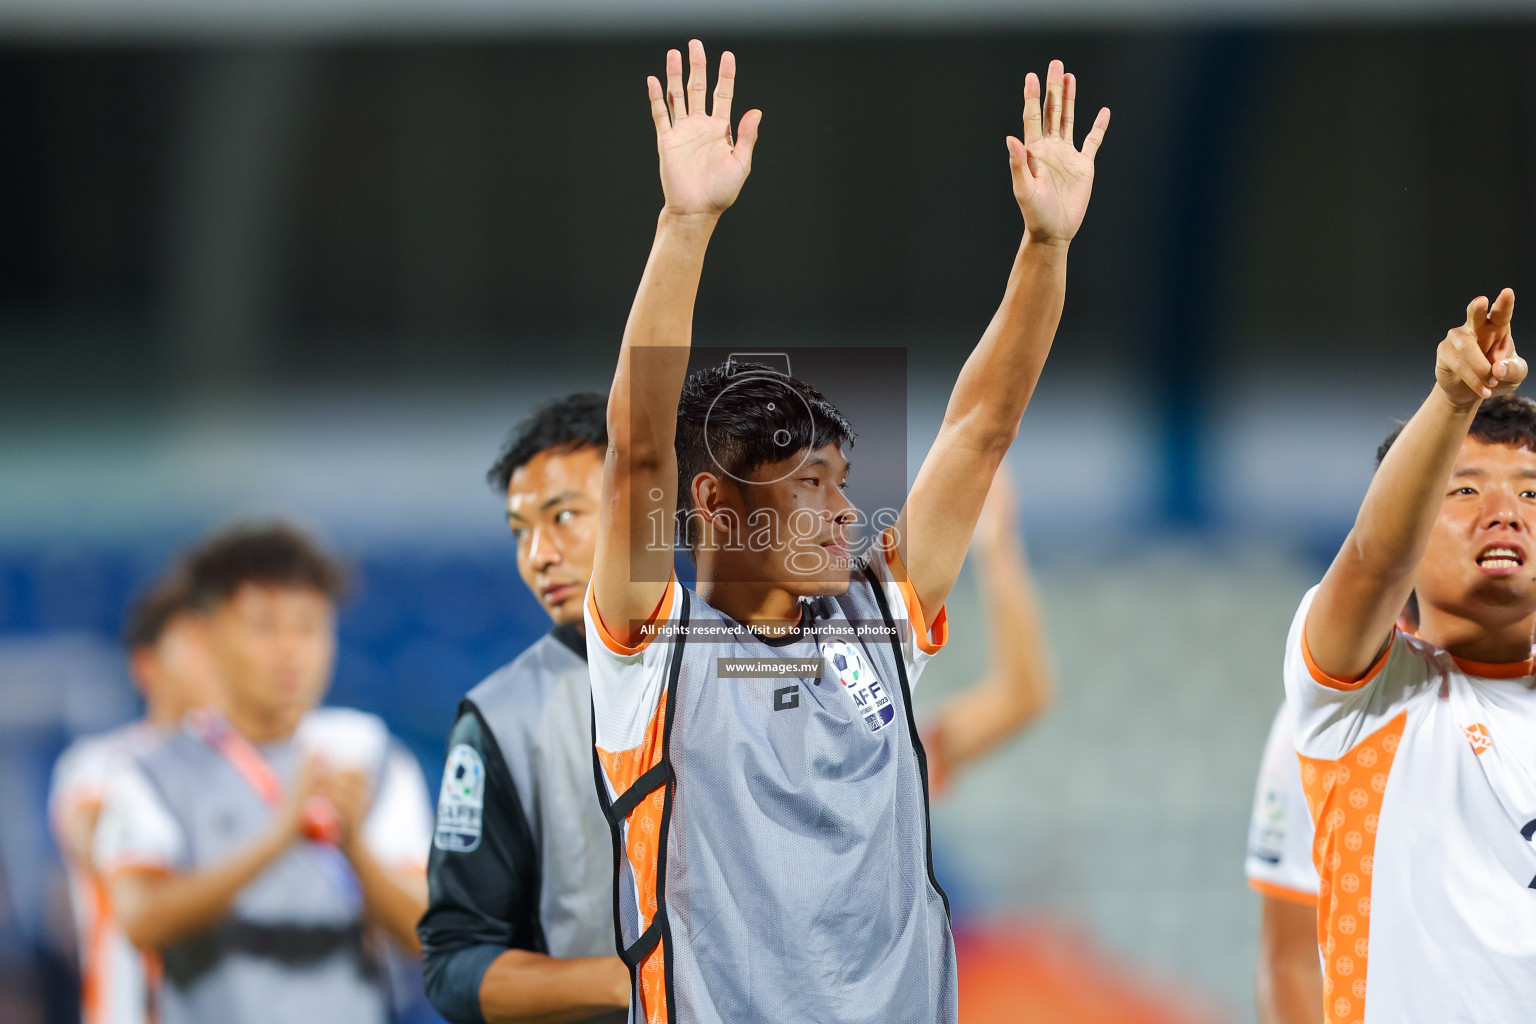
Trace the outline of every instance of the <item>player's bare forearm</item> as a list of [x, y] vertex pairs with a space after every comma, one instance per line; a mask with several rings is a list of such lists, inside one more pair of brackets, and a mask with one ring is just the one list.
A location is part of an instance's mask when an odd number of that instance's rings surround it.
[[1256, 979], [1256, 1001], [1261, 1024], [1313, 1024], [1324, 1019], [1322, 977], [1318, 959], [1316, 907], [1265, 896], [1261, 913], [1260, 948]]
[[236, 896], [285, 852], [293, 840], [290, 832], [281, 827], [270, 830], [217, 866], [198, 872], [163, 874], [135, 871], [118, 874], [111, 879], [110, 892], [115, 912], [129, 940], [142, 949], [158, 950], [210, 928], [227, 913]]
[[685, 89], [682, 53], [673, 49], [666, 56], [665, 79], [647, 78], [647, 88], [656, 136], [664, 203], [653, 246], [628, 320], [608, 405], [609, 453], [605, 464], [603, 505], [592, 584], [596, 606], [605, 624], [619, 634], [631, 634], [633, 624], [646, 620], [664, 595], [672, 558], [671, 527], [677, 496], [675, 441], [677, 405], [686, 375], [694, 305], [707, 246], [720, 215], [734, 202], [749, 172], [762, 113], [750, 110], [732, 133], [731, 105], [735, 89], [735, 58], [728, 50], [721, 55], [716, 89], [710, 102], [706, 53], [698, 39], [688, 45], [688, 76]]
[[[999, 461], [1014, 437], [1051, 349], [1064, 307], [1068, 242], [1060, 241], [1037, 241], [1026, 235], [1015, 257], [1002, 302], [958, 376], [945, 412], [944, 427], [956, 433], [968, 450], [992, 453]], [[989, 471], [980, 489], [984, 498], [993, 476]]]
[[416, 927], [427, 908], [428, 900], [426, 880], [423, 872], [384, 866], [360, 838], [348, 843], [344, 851], [357, 879], [362, 893], [365, 916], [370, 923], [382, 929], [403, 949], [418, 955], [421, 947]]
[[1022, 138], [1006, 139], [1014, 194], [1024, 220], [1025, 237], [1016, 256], [1002, 303], [962, 370], [934, 446], [924, 461], [899, 523], [906, 543], [905, 566], [927, 622], [939, 611], [956, 578], [992, 476], [1012, 440], [1050, 350], [1064, 302], [1067, 247], [1083, 223], [1093, 186], [1095, 158], [1109, 125], [1109, 109], [1100, 110], [1080, 149], [1074, 144], [1076, 80], [1059, 61], [1051, 61], [1043, 93], [1039, 78], [1031, 72], [1025, 79]]
[[[640, 465], [671, 459], [678, 400], [686, 373], [686, 350], [690, 347], [694, 307], [707, 246], [719, 217], [713, 214], [680, 214], [664, 210], [659, 217], [656, 236], [626, 324], [609, 402], [608, 425], [610, 444]], [[683, 349], [681, 357], [658, 350]]]
[[1408, 594], [1449, 486], [1456, 460], [1484, 396], [1512, 391], [1525, 376], [1525, 363], [1515, 355], [1508, 331], [1514, 295], [1506, 290], [1492, 310], [1482, 298], [1469, 307], [1467, 324], [1447, 334], [1437, 355], [1437, 384], [1391, 446], [1371, 482], [1354, 525], [1320, 585], [1305, 626], [1306, 645], [1317, 667], [1335, 678], [1358, 679], [1380, 655]]
[[903, 560], [928, 622], [943, 605], [963, 563], [970, 539], [992, 480], [1012, 440], [1050, 350], [1065, 300], [1066, 244], [1044, 243], [1025, 237], [1016, 256], [1003, 301], [959, 375], [938, 434], [921, 467], [903, 513], [906, 544]]
[[533, 952], [509, 949], [494, 960], [484, 975], [479, 992], [480, 1007], [487, 1024], [562, 1024], [629, 1007], [629, 972], [617, 956], [581, 958], [557, 958]]
[[603, 515], [592, 584], [599, 613], [610, 629], [628, 642], [629, 623], [643, 621], [662, 599], [672, 558], [671, 510], [676, 507], [677, 492], [675, 441], [677, 406], [686, 375], [694, 304], [707, 245], [717, 219], [710, 215], [679, 215], [664, 211], [659, 219], [656, 237], [626, 328], [608, 407], [609, 450], [605, 460]]

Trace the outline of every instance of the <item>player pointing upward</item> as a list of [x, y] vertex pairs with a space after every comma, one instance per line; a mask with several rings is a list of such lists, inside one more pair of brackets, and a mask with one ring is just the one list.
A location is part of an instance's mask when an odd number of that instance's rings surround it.
[[[1511, 395], [1527, 374], [1509, 333], [1515, 297], [1506, 289], [1493, 304], [1479, 297], [1438, 348], [1435, 385], [1417, 413], [1388, 443], [1352, 531], [1322, 581], [1301, 603], [1288, 641], [1284, 672], [1308, 801], [1315, 820], [1324, 1006], [1331, 1023], [1528, 1020], [1536, 995], [1536, 684], [1531, 651], [1536, 604], [1531, 527], [1536, 524], [1536, 403]], [[1407, 635], [1393, 625], [1411, 590], [1418, 596], [1419, 635]]]
[[[928, 864], [925, 766], [910, 711], [911, 685], [946, 638], [944, 606], [999, 461], [1011, 442], [1050, 348], [1064, 299], [1067, 248], [1086, 211], [1108, 111], [1101, 112], [1080, 152], [1072, 142], [1076, 81], [1053, 61], [1044, 92], [1034, 74], [1026, 77], [1024, 139], [1007, 141], [1015, 192], [1026, 226], [1002, 304], [960, 374], [941, 428], [894, 527], [864, 558], [847, 557], [855, 510], [844, 494], [853, 427], [811, 384], [763, 367], [724, 366], [686, 375], [693, 305], [708, 240], [749, 174], [762, 114], [748, 111], [731, 139], [735, 58], [723, 53], [711, 109], [703, 46], [692, 41], [686, 90], [680, 53], [668, 53], [666, 81], [648, 80], [666, 205], [625, 332], [609, 402], [602, 512], [586, 613], [600, 781], [619, 843], [617, 912], [625, 957], [635, 974], [634, 1020], [712, 1023], [729, 1021], [952, 1022], [957, 1017], [954, 954], [945, 905]], [[723, 657], [803, 659], [816, 667], [797, 678], [724, 678], [717, 667]], [[682, 538], [699, 569], [696, 593], [671, 576], [673, 544], [652, 529], [682, 506]], [[886, 623], [891, 636], [856, 631], [854, 624]]]

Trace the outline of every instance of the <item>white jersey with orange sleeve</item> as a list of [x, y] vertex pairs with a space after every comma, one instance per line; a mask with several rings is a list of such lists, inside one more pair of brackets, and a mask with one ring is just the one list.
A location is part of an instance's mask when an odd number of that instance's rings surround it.
[[1319, 931], [1327, 1021], [1331, 1024], [1385, 1024], [1528, 1020], [1536, 1003], [1536, 722], [1536, 659], [1498, 666], [1462, 660], [1415, 636], [1396, 631], [1382, 656], [1359, 681], [1338, 681], [1317, 668], [1306, 649], [1303, 626], [1316, 589], [1304, 597], [1288, 637], [1283, 673], [1307, 797], [1317, 830], [1313, 856], [1319, 872]]
[[1249, 833], [1245, 870], [1250, 886], [1261, 894], [1308, 905], [1317, 904], [1318, 878], [1312, 859], [1314, 829], [1302, 784], [1300, 765], [1294, 743], [1292, 717], [1286, 704], [1282, 703], [1274, 718], [1264, 750], [1257, 783]]
[[77, 739], [60, 756], [53, 769], [48, 802], [50, 824], [63, 855], [79, 949], [82, 1019], [85, 1024], [143, 1024], [152, 1019], [153, 990], [158, 966], [153, 958], [147, 958], [127, 939], [111, 913], [103, 879], [90, 864], [71, 854], [65, 834], [73, 817], [82, 810], [99, 811], [110, 779], [136, 756], [160, 741], [164, 732], [146, 722], [136, 722], [102, 734]]

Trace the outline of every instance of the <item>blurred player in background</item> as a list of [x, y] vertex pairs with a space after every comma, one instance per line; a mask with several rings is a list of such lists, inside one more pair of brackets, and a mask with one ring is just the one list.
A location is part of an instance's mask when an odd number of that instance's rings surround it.
[[[910, 707], [911, 686], [948, 636], [943, 603], [961, 568], [979, 513], [1047, 356], [1063, 306], [1067, 247], [1082, 221], [1109, 112], [1100, 113], [1080, 152], [1072, 142], [1075, 80], [1052, 62], [1042, 109], [1039, 79], [1026, 77], [1023, 141], [1008, 140], [1014, 190], [1027, 227], [1000, 308], [959, 375], [942, 426], [893, 529], [865, 557], [849, 558], [848, 531], [858, 514], [845, 495], [853, 430], [841, 413], [807, 382], [753, 364], [687, 372], [693, 305], [709, 237], [749, 174], [761, 113], [748, 111], [733, 139], [734, 56], [723, 54], [711, 109], [704, 49], [693, 40], [686, 90], [681, 53], [668, 53], [665, 80], [648, 80], [665, 202], [650, 256], [627, 323], [609, 402], [609, 446], [587, 623], [600, 779], [620, 848], [618, 914], [636, 1021], [955, 1021], [957, 988], [947, 903], [933, 875], [928, 840], [926, 770]], [[732, 657], [748, 667], [782, 659], [805, 666], [794, 677], [722, 676]], [[671, 573], [676, 542], [698, 565], [698, 590], [682, 587]]]
[[1314, 830], [1303, 787], [1288, 707], [1283, 702], [1276, 714], [1264, 748], [1250, 827], [1245, 872], [1250, 886], [1261, 895], [1261, 925], [1255, 996], [1261, 1024], [1314, 1024], [1323, 1019], [1322, 979], [1317, 942], [1317, 907], [1318, 877], [1312, 861]]
[[[1332, 1023], [1528, 1020], [1536, 997], [1536, 703], [1532, 639], [1536, 616], [1531, 529], [1536, 523], [1536, 402], [1511, 394], [1527, 376], [1510, 334], [1515, 295], [1506, 288], [1492, 304], [1482, 296], [1468, 305], [1465, 324], [1448, 332], [1437, 351], [1434, 387], [1414, 416], [1387, 443], [1352, 530], [1320, 584], [1303, 597], [1287, 642], [1283, 672], [1307, 796], [1314, 820], [1325, 1013]], [[1396, 619], [1410, 593], [1417, 596], [1420, 626], [1416, 636], [1397, 629]]]
[[407, 949], [416, 947], [414, 925], [425, 906], [424, 866], [431, 823], [420, 767], [374, 715], [317, 706], [330, 682], [336, 644], [335, 605], [345, 582], [342, 568], [303, 535], [282, 525], [233, 528], [206, 541], [187, 558], [191, 600], [203, 613], [221, 685], [218, 708], [189, 714], [184, 725], [111, 781], [97, 832], [95, 854], [123, 929], [134, 943], [161, 956], [164, 972], [159, 1016], [164, 1023], [279, 1024], [307, 1020], [380, 1024], [391, 1016], [377, 943], [381, 932]]
[[[431, 906], [421, 925], [429, 996], [450, 1021], [623, 1020], [629, 997], [628, 971], [614, 951], [611, 834], [593, 790], [590, 692], [581, 604], [591, 572], [603, 460], [607, 446], [605, 395], [571, 395], [541, 408], [513, 432], [488, 477], [505, 499], [521, 575], [555, 623], [549, 634], [467, 695], [452, 733], [430, 866]], [[1012, 484], [1005, 465], [996, 480], [974, 539], [994, 661], [983, 681], [944, 702], [926, 721], [935, 779], [950, 776], [1002, 744], [1043, 711], [1053, 692], [1042, 627], [1018, 532]]]
[[939, 796], [962, 770], [1000, 747], [1045, 713], [1054, 697], [1054, 675], [1050, 663], [1047, 638], [1018, 522], [1016, 493], [1011, 471], [1006, 461], [999, 465], [972, 539], [971, 560], [979, 585], [990, 663], [982, 679], [920, 716], [930, 787]]
[[515, 429], [488, 476], [504, 497], [521, 576], [555, 624], [548, 634], [475, 688], [462, 700], [449, 743], [429, 866], [430, 908], [420, 924], [428, 995], [440, 1013], [454, 1022], [623, 1020], [629, 1003], [628, 971], [614, 952], [612, 840], [594, 788], [590, 688], [581, 608], [591, 570], [607, 433], [604, 395], [572, 395], [543, 407]]
[[151, 1019], [159, 963], [147, 960], [125, 935], [113, 914], [104, 879], [91, 864], [98, 820], [107, 783], [132, 757], [150, 750], [192, 710], [212, 704], [217, 696], [217, 679], [201, 618], [192, 606], [185, 576], [174, 569], [137, 599], [129, 611], [124, 636], [130, 675], [146, 706], [142, 719], [106, 733], [82, 738], [67, 748], [55, 765], [49, 797], [50, 824], [65, 863], [79, 948], [84, 1024], [143, 1024]]

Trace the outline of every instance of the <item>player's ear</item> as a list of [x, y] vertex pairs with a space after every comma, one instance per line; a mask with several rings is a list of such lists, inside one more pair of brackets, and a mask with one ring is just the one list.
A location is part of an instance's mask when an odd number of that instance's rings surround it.
[[128, 663], [130, 676], [134, 686], [143, 697], [149, 698], [159, 677], [160, 665], [158, 656], [152, 647], [138, 647], [129, 653]]
[[694, 477], [690, 487], [693, 506], [697, 509], [705, 520], [714, 524], [722, 509], [722, 498], [721, 481], [712, 473], [701, 471]]

